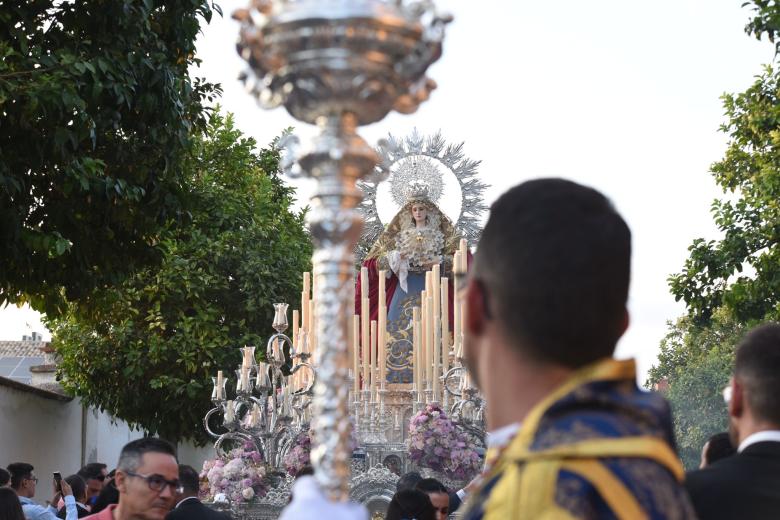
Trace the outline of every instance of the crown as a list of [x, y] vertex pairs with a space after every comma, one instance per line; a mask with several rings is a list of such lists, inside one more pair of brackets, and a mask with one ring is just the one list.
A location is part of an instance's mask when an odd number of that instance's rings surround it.
[[398, 206], [403, 206], [413, 200], [424, 200], [437, 205], [443, 191], [443, 182], [442, 175], [434, 161], [426, 157], [420, 156], [412, 156], [401, 161], [391, 180], [391, 195]]
[[421, 200], [430, 201], [430, 187], [426, 184], [421, 183], [423, 182], [413, 182], [406, 191], [407, 191], [407, 201], [412, 201]]

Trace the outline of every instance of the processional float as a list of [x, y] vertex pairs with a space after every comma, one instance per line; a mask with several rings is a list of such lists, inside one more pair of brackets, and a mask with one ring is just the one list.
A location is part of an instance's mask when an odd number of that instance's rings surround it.
[[[293, 315], [293, 341], [279, 329], [268, 345], [264, 364], [256, 363], [254, 350], [244, 349], [244, 360], [237, 373], [237, 398], [228, 400], [223, 376], [214, 381], [214, 408], [209, 414], [223, 412], [223, 425], [233, 439], [263, 437], [268, 454], [277, 459], [289, 447], [293, 433], [307, 427], [310, 420], [314, 434], [311, 455], [317, 481], [332, 501], [348, 500], [353, 449], [351, 411], [362, 398], [369, 404], [358, 417], [358, 434], [374, 431], [385, 416], [372, 411], [381, 409], [381, 392], [370, 396], [353, 386], [359, 374], [350, 375], [353, 328], [355, 251], [363, 227], [364, 215], [357, 209], [363, 198], [359, 182], [375, 203], [371, 189], [389, 174], [397, 140], [381, 144], [379, 153], [357, 134], [357, 127], [382, 120], [391, 110], [412, 114], [437, 85], [424, 74], [441, 55], [445, 26], [452, 18], [438, 14], [432, 1], [394, 0], [254, 0], [249, 8], [236, 11], [233, 16], [241, 23], [238, 51], [251, 67], [243, 80], [264, 109], [284, 106], [295, 119], [319, 127], [319, 134], [308, 142], [300, 142], [294, 135], [287, 136], [278, 144], [286, 150], [282, 160], [283, 169], [291, 176], [307, 176], [317, 181], [308, 219], [314, 244], [312, 290], [305, 282], [300, 313]], [[435, 152], [442, 142], [441, 137], [430, 140], [413, 140], [410, 155], [423, 155], [428, 143]], [[447, 147], [436, 156], [438, 161], [454, 160], [462, 153], [459, 147]], [[462, 368], [455, 367], [429, 379], [446, 385]], [[467, 388], [461, 395], [481, 407], [475, 391]], [[473, 174], [475, 163], [461, 171], [465, 178]], [[475, 184], [462, 191], [464, 197], [473, 196]], [[465, 211], [465, 222], [476, 222], [476, 216]], [[300, 341], [300, 330], [306, 327], [307, 339]], [[295, 362], [286, 367], [290, 356]]]

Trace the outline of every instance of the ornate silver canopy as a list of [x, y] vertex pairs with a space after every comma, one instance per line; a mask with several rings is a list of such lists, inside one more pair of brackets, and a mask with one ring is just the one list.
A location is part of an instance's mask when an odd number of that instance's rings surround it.
[[380, 180], [389, 172], [390, 193], [396, 205], [402, 206], [417, 193], [425, 191], [427, 200], [439, 205], [443, 191], [443, 181], [441, 168], [446, 168], [457, 179], [461, 200], [460, 213], [453, 224], [472, 247], [476, 245], [482, 231], [481, 218], [487, 207], [484, 202], [484, 190], [489, 186], [478, 179], [478, 166], [482, 162], [465, 157], [462, 144], [447, 144], [440, 131], [431, 136], [422, 136], [415, 130], [403, 139], [392, 135], [380, 142], [376, 150], [382, 160], [376, 171], [382, 174], [357, 182], [358, 186], [365, 195], [358, 209], [365, 219], [363, 233], [356, 250], [359, 262], [384, 229], [377, 207], [377, 194]]

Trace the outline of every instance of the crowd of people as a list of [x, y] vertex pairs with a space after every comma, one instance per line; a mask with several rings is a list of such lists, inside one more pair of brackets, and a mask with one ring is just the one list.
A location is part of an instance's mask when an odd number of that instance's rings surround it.
[[[613, 359], [615, 345], [629, 324], [627, 305], [631, 258], [631, 231], [608, 199], [595, 190], [559, 178], [526, 182], [504, 193], [493, 205], [462, 294], [466, 305], [464, 349], [465, 360], [487, 403], [488, 448], [482, 473], [463, 490], [447, 490], [440, 482], [411, 474], [403, 475], [387, 512], [387, 519], [439, 520], [456, 510], [460, 519], [471, 520], [562, 518], [730, 519], [735, 518], [767, 519], [780, 517], [780, 323], [767, 323], [752, 329], [737, 347], [732, 379], [724, 394], [724, 413], [729, 414], [729, 432], [710, 439], [703, 451], [701, 468], [686, 475], [675, 451], [671, 411], [662, 396], [637, 387], [634, 361]], [[172, 446], [163, 440], [148, 437], [125, 445], [114, 472], [106, 473], [106, 465], [90, 465], [62, 481], [45, 508], [33, 502], [38, 480], [31, 465], [17, 462], [8, 466], [8, 488], [0, 489], [0, 520], [75, 518], [87, 513], [93, 520], [225, 518], [197, 501], [198, 473], [188, 466], [179, 466]], [[280, 517], [284, 520], [323, 518], [365, 518], [358, 507], [329, 503], [318, 489], [313, 476], [303, 476], [295, 483], [292, 502]], [[113, 489], [116, 497], [106, 506], [100, 501], [108, 489]]]
[[95, 520], [143, 519], [148, 520], [229, 520], [228, 516], [204, 506], [198, 498], [200, 483], [199, 473], [193, 467], [178, 464], [174, 447], [165, 440], [149, 437], [130, 442], [122, 449], [116, 468], [108, 473], [106, 463], [88, 463], [76, 473], [60, 480], [51, 477], [52, 498], [41, 505], [35, 499], [39, 477], [31, 464], [20, 462], [9, 464], [7, 469], [0, 469], [0, 520], [75, 520], [80, 517]]

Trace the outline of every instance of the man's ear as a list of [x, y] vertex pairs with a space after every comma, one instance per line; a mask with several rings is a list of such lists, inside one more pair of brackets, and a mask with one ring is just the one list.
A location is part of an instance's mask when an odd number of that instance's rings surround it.
[[470, 278], [466, 287], [465, 302], [466, 309], [464, 318], [467, 331], [473, 335], [481, 335], [485, 328], [487, 319], [486, 308], [487, 295], [483, 283], [475, 278]]
[[731, 417], [738, 418], [743, 415], [745, 404], [745, 394], [744, 387], [736, 378], [732, 378], [731, 384], [732, 392], [731, 400], [728, 405], [728, 412]]
[[623, 317], [621, 324], [620, 336], [621, 336], [625, 333], [629, 326], [630, 322], [630, 315], [627, 307], [626, 309], [625, 307]]
[[120, 493], [125, 494], [126, 492], [126, 476], [122, 470], [117, 470], [115, 474], [114, 481], [115, 486]]

